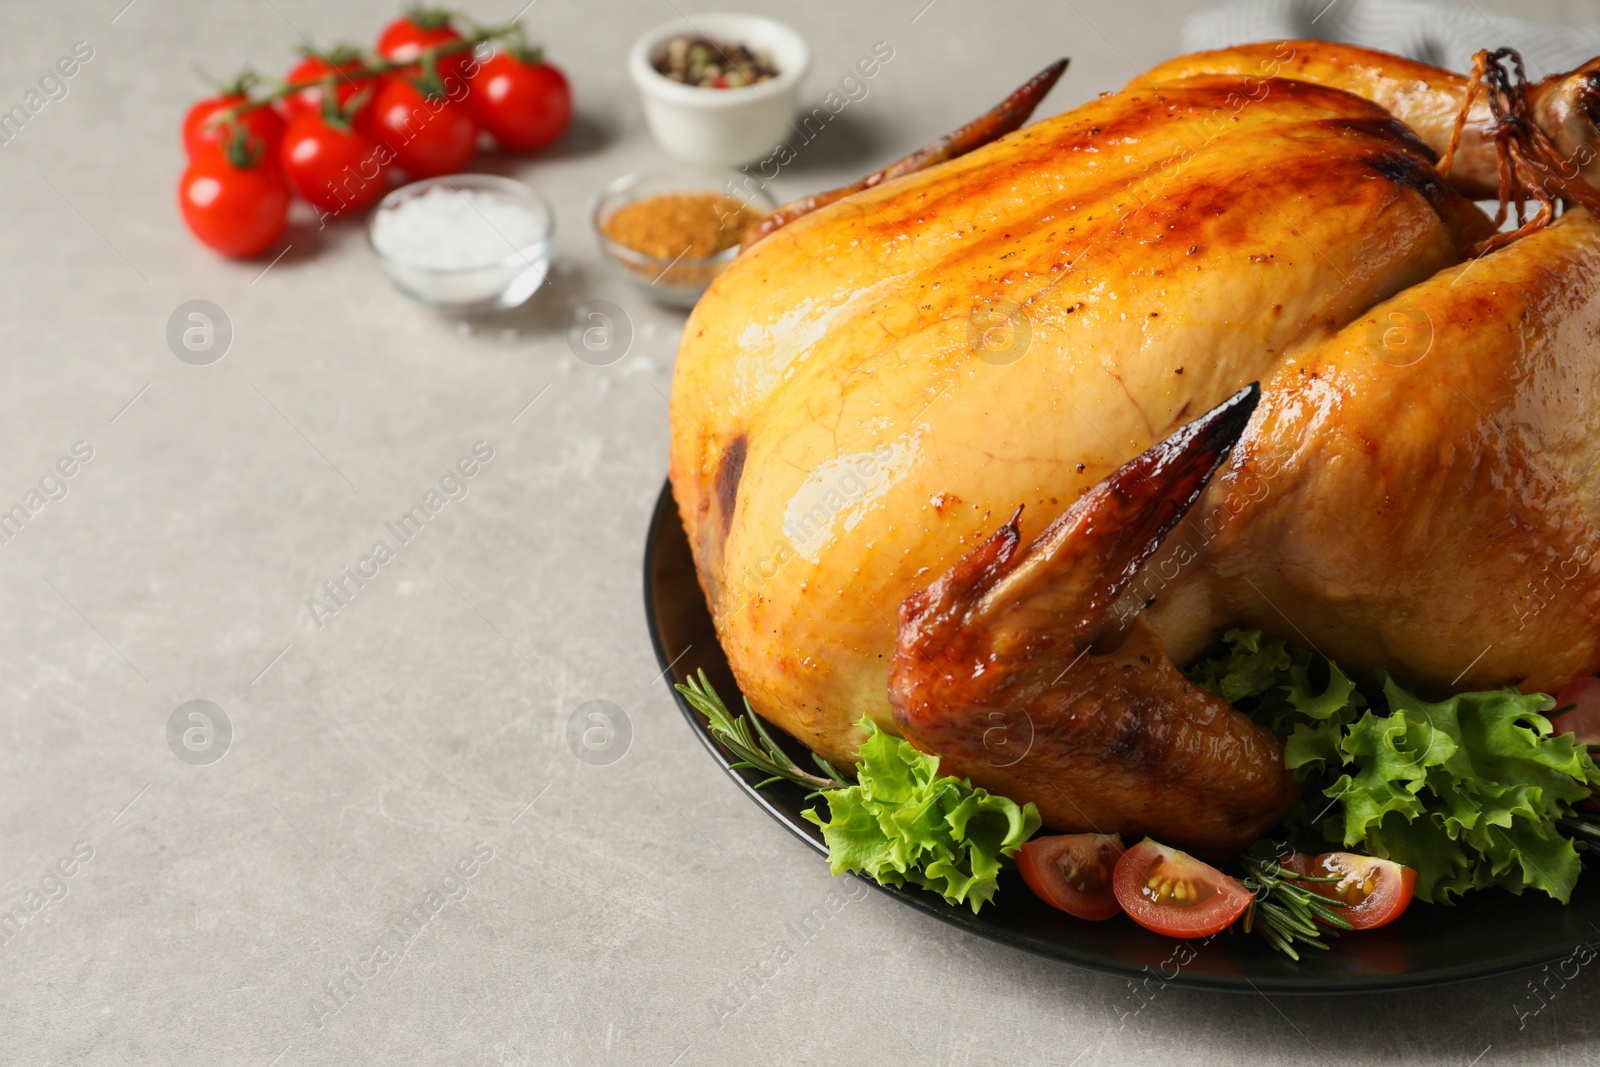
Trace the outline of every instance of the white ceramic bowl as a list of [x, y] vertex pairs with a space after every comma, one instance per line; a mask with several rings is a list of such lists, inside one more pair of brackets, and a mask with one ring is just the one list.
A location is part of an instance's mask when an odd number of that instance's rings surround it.
[[[778, 22], [756, 15], [737, 13], [704, 13], [662, 24], [639, 38], [628, 57], [629, 75], [642, 96], [647, 122], [655, 139], [667, 152], [689, 161], [733, 167], [759, 159], [787, 137], [798, 103], [798, 91], [811, 61], [809, 47], [797, 33]], [[756, 51], [769, 50], [779, 74], [771, 80], [735, 89], [710, 89], [681, 84], [658, 73], [651, 64], [652, 55], [672, 37], [682, 34], [699, 35], [735, 42]]]

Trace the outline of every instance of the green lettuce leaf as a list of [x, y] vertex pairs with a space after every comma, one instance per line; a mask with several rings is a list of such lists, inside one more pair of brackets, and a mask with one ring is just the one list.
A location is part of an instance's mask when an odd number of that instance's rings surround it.
[[1380, 690], [1366, 694], [1333, 663], [1279, 642], [1262, 642], [1259, 632], [1231, 631], [1225, 637], [1228, 650], [1191, 667], [1192, 680], [1285, 735], [1285, 765], [1310, 788], [1290, 827], [1340, 846], [1403, 863], [1418, 871], [1417, 896], [1442, 903], [1470, 890], [1499, 885], [1517, 894], [1529, 887], [1566, 902], [1581, 870], [1578, 852], [1556, 821], [1600, 783], [1600, 770], [1570, 735], [1552, 736], [1550, 696], [1505, 690], [1459, 694], [1437, 703], [1424, 700], [1383, 675]]
[[1040, 828], [1041, 820], [1034, 804], [1021, 805], [972, 786], [968, 780], [938, 775], [939, 757], [917, 751], [910, 743], [882, 731], [868, 718], [861, 721], [870, 738], [860, 746], [857, 785], [822, 791], [830, 812], [826, 820], [811, 808], [802, 815], [822, 829], [833, 874], [864, 873], [884, 885], [914, 884], [939, 893], [950, 904], [968, 903], [975, 913], [994, 896], [1002, 859], [1010, 857]]

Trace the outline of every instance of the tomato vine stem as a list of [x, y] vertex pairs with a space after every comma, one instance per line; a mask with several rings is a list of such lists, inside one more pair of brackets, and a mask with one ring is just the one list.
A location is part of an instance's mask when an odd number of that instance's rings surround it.
[[[244, 115], [305, 89], [318, 88], [330, 89], [339, 77], [352, 83], [399, 70], [419, 69], [427, 76], [435, 72], [438, 58], [475, 48], [486, 41], [509, 39], [515, 44], [526, 44], [524, 31], [520, 23], [512, 23], [487, 27], [470, 22], [470, 32], [456, 40], [445, 42], [422, 49], [415, 57], [402, 61], [379, 58], [309, 80], [283, 82], [271, 90], [228, 108], [219, 110], [205, 121], [207, 127], [236, 125]], [[246, 84], [242, 75], [239, 83]]]

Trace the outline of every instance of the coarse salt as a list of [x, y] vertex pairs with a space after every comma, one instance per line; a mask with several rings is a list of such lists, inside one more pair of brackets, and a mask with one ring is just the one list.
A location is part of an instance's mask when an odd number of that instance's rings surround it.
[[547, 223], [527, 208], [491, 191], [436, 186], [420, 195], [406, 199], [380, 212], [373, 225], [372, 239], [380, 254], [416, 268], [443, 270], [491, 266], [530, 251], [547, 237]]
[[510, 180], [490, 175], [460, 175], [415, 183], [391, 193], [375, 212], [370, 225], [371, 244], [398, 288], [423, 302], [449, 313], [472, 314], [504, 309], [521, 304], [544, 283], [550, 266], [553, 218], [547, 206], [532, 191]]

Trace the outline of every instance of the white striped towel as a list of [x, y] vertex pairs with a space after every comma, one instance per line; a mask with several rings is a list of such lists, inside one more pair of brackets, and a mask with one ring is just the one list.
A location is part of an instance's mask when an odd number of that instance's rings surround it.
[[1478, 49], [1511, 46], [1521, 51], [1531, 78], [1572, 70], [1600, 54], [1600, 24], [1558, 27], [1482, 10], [1471, 0], [1464, 6], [1431, 0], [1238, 0], [1192, 15], [1183, 29], [1184, 50], [1197, 51], [1263, 40], [1320, 39], [1377, 48], [1431, 64], [1463, 72], [1471, 70], [1472, 56]]

